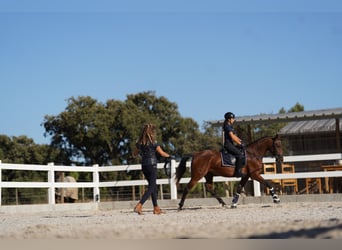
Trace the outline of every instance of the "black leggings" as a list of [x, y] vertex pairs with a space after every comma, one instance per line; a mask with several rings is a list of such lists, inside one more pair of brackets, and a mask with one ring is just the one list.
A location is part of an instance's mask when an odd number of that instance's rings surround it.
[[153, 206], [157, 206], [157, 194], [158, 192], [156, 180], [157, 178], [157, 166], [155, 165], [144, 165], [143, 167], [142, 165], [142, 170], [145, 177], [148, 182], [148, 188], [143, 195], [140, 201], [141, 204], [144, 204], [149, 197], [151, 196]]
[[236, 167], [242, 167], [243, 165], [243, 159], [244, 157], [240, 150], [233, 145], [228, 143], [227, 143], [224, 145], [226, 150], [230, 153], [234, 155], [236, 158]]

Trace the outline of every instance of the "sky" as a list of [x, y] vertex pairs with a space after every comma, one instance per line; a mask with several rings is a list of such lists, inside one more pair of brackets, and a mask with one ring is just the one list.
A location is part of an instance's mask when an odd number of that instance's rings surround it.
[[11, 136], [25, 135], [40, 144], [50, 143], [50, 137], [44, 137], [44, 115], [57, 115], [65, 110], [68, 97], [90, 96], [102, 103], [110, 99], [125, 101], [128, 95], [154, 90], [157, 97], [164, 97], [177, 104], [178, 110], [183, 117], [193, 118], [201, 127], [205, 121], [220, 120], [228, 110], [239, 116], [278, 113], [281, 108], [289, 109], [299, 102], [306, 111], [342, 107], [342, 1], [325, 0], [267, 1], [192, 0], [184, 1], [104, 1], [71, 0], [67, 1], [17, 0], [0, 0], [0, 134]]

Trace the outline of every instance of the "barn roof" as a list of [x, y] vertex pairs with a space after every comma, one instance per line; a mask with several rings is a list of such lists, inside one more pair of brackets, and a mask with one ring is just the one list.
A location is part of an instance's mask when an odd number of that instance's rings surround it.
[[[335, 119], [323, 119], [319, 120], [301, 121], [295, 122], [291, 122], [284, 127], [279, 131], [279, 134], [286, 135], [304, 134], [322, 132], [335, 132], [336, 124], [336, 123]], [[339, 129], [342, 130], [342, 122], [341, 124], [342, 119], [339, 119]]]
[[[295, 112], [280, 114], [266, 114], [247, 116], [237, 116], [235, 120], [237, 125], [250, 124], [274, 123], [285, 122], [293, 122], [315, 120], [327, 120], [331, 119], [342, 118], [342, 108], [334, 108], [330, 109], [326, 109], [307, 111], [299, 112]], [[210, 123], [215, 126], [222, 126], [223, 120], [224, 119], [220, 120], [212, 121]]]

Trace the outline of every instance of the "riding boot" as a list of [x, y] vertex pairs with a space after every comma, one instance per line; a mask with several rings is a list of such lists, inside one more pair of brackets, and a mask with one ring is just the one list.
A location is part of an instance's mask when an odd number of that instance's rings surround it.
[[236, 166], [235, 168], [235, 172], [234, 176], [237, 177], [244, 177], [245, 176], [242, 172], [242, 166]]
[[159, 206], [154, 206], [153, 214], [157, 214], [157, 215], [165, 213], [165, 212], [161, 210]]
[[132, 210], [140, 215], [144, 214], [142, 212], [142, 205], [143, 204], [139, 203], [134, 207], [134, 210]]

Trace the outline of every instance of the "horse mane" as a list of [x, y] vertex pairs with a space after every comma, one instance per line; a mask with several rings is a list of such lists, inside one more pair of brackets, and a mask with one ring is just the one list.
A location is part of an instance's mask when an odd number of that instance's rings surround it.
[[272, 136], [264, 136], [248, 144], [247, 146], [253, 145], [259, 143], [259, 142], [269, 138], [272, 138]]

